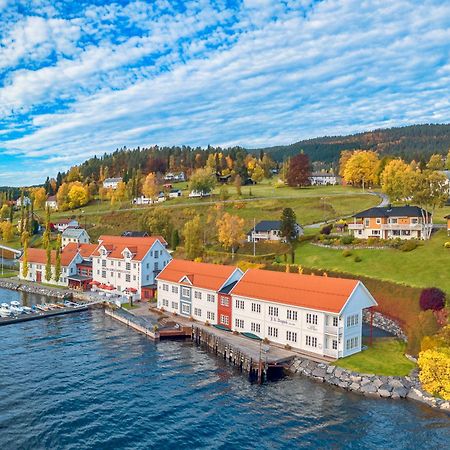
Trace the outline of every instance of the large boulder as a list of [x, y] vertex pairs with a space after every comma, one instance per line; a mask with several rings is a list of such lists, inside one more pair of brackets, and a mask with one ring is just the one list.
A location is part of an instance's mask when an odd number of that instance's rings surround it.
[[365, 394], [373, 394], [377, 393], [377, 387], [371, 382], [370, 382], [361, 386], [361, 392], [363, 392]]

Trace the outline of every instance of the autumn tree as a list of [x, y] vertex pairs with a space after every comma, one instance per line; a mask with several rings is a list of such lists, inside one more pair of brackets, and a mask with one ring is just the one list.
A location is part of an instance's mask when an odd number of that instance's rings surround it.
[[44, 209], [47, 196], [45, 189], [45, 188], [41, 187], [33, 190], [34, 200], [34, 208], [37, 209]]
[[167, 240], [171, 239], [172, 233], [174, 228], [172, 220], [172, 216], [167, 208], [157, 207], [158, 208], [151, 209], [144, 215], [141, 221], [141, 229], [147, 232], [152, 235], [158, 235], [162, 236]]
[[447, 155], [446, 158], [445, 166], [446, 170], [450, 170], [450, 150], [449, 150]]
[[233, 257], [234, 259], [234, 254], [240, 242], [245, 238], [244, 227], [245, 222], [244, 219], [238, 216], [229, 214], [230, 213], [224, 213], [221, 218], [217, 221], [218, 239], [219, 243], [226, 249], [231, 249]]
[[89, 202], [89, 198], [87, 188], [80, 183], [77, 182], [72, 184], [70, 188], [67, 196], [69, 209], [73, 209], [78, 208], [85, 205]]
[[10, 208], [5, 202], [0, 209], [0, 218], [3, 219], [7, 219], [10, 213]]
[[153, 199], [158, 195], [160, 189], [158, 185], [157, 180], [155, 173], [149, 173], [146, 177], [144, 183], [142, 187], [142, 192], [144, 196], [148, 198]]
[[261, 182], [264, 178], [265, 174], [263, 169], [258, 163], [254, 168], [252, 172], [251, 179], [255, 182]]
[[2, 239], [6, 242], [8, 242], [12, 240], [14, 236], [14, 227], [11, 221], [5, 221], [1, 223]]
[[57, 241], [56, 250], [55, 271], [54, 275], [56, 283], [57, 282], [59, 282], [61, 275], [62, 271], [61, 270], [61, 242], [61, 234], [58, 234]]
[[236, 189], [236, 194], [240, 197], [242, 194], [242, 188], [241, 190], [242, 184], [242, 180], [240, 175], [238, 173], [235, 177], [234, 181], [234, 185]]
[[346, 164], [353, 154], [355, 152], [351, 150], [344, 150], [340, 152], [339, 167], [339, 176], [344, 179], [346, 177], [344, 176], [345, 172]]
[[311, 168], [308, 155], [301, 153], [290, 159], [289, 166], [286, 179], [288, 185], [292, 187], [299, 187], [306, 186], [310, 185]]
[[74, 166], [70, 168], [69, 173], [68, 173], [66, 178], [66, 182], [70, 183], [73, 182], [80, 182], [82, 179], [80, 172], [80, 170], [78, 166]]
[[376, 152], [363, 150], [355, 151], [346, 163], [344, 173], [344, 178], [347, 183], [364, 187], [367, 185], [372, 185], [377, 183], [377, 173], [379, 162], [378, 156]]
[[295, 259], [293, 243], [297, 238], [298, 236], [297, 222], [295, 213], [292, 208], [284, 208], [282, 214], [280, 224], [280, 229], [281, 235], [286, 241], [290, 245], [291, 253], [291, 261], [293, 264]]
[[199, 257], [203, 253], [202, 234], [202, 230], [200, 221], [200, 217], [201, 216], [197, 215], [190, 220], [186, 222], [183, 228], [184, 246], [187, 258], [192, 259]]
[[28, 264], [28, 251], [29, 239], [29, 235], [27, 231], [24, 231], [21, 236], [21, 241], [23, 249], [22, 264], [22, 276], [23, 278], [27, 278], [29, 269]]
[[394, 159], [387, 164], [381, 175], [380, 181], [383, 192], [387, 194], [392, 201], [398, 201], [403, 200], [411, 195], [407, 178], [412, 171], [411, 167], [402, 160], [400, 159]]
[[59, 209], [63, 211], [69, 208], [69, 201], [68, 196], [70, 189], [70, 185], [66, 183], [62, 183], [59, 188], [56, 195], [57, 200], [58, 208]]
[[440, 154], [432, 154], [427, 164], [427, 168], [430, 170], [443, 170], [445, 166], [445, 162], [443, 156]]
[[202, 168], [196, 170], [191, 177], [189, 183], [189, 188], [191, 191], [195, 191], [206, 194], [212, 191], [216, 184], [216, 177], [214, 172], [207, 168]]

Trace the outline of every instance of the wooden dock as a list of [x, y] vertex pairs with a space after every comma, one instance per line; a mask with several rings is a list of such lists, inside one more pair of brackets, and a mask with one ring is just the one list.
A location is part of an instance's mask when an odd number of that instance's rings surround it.
[[12, 317], [0, 318], [0, 326], [36, 320], [57, 316], [70, 314], [74, 313], [88, 310], [89, 305], [83, 305], [78, 307], [69, 307], [46, 311], [37, 312], [28, 314], [22, 314]]

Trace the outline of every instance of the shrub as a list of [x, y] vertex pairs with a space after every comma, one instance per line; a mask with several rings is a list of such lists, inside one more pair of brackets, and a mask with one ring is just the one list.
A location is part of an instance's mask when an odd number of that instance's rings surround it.
[[420, 352], [422, 340], [423, 340], [425, 336], [432, 336], [438, 331], [439, 327], [437, 323], [434, 315], [432, 311], [428, 310], [429, 311], [421, 311], [416, 318], [415, 322], [410, 324], [407, 331], [408, 338], [407, 347], [407, 351], [409, 354], [416, 355]]
[[434, 311], [441, 310], [445, 305], [446, 296], [444, 292], [438, 288], [427, 288], [422, 290], [419, 300], [421, 309], [425, 311], [430, 309]]
[[400, 250], [404, 252], [408, 252], [413, 250], [417, 248], [418, 244], [417, 241], [413, 240], [407, 240], [400, 246]]
[[448, 241], [444, 243], [444, 247], [446, 248], [450, 248], [450, 241]]
[[354, 262], [358, 263], [362, 261], [361, 257], [357, 256], [354, 257]]
[[345, 250], [342, 252], [342, 256], [345, 257], [350, 257], [352, 254], [353, 253], [349, 250]]
[[347, 235], [348, 236], [344, 236], [340, 239], [340, 243], [343, 245], [348, 245], [352, 244], [354, 240], [353, 236]]
[[325, 235], [329, 235], [331, 233], [333, 226], [332, 224], [328, 224], [328, 225], [323, 226], [320, 231], [321, 234]]
[[369, 246], [373, 246], [377, 243], [377, 239], [375, 238], [369, 237], [367, 240], [367, 245]]

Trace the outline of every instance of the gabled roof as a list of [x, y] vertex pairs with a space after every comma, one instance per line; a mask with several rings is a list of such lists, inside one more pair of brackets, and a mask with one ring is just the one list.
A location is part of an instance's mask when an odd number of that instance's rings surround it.
[[104, 183], [113, 182], [113, 183], [117, 182], [117, 183], [122, 181], [122, 178], [120, 177], [116, 177], [114, 178], [106, 178], [104, 181]]
[[[197, 262], [178, 259], [172, 259], [156, 278], [158, 280], [184, 284], [189, 285], [191, 284], [196, 287], [217, 291], [221, 289], [224, 284], [238, 268], [231, 266]], [[191, 281], [182, 281], [185, 276]]]
[[336, 313], [340, 313], [351, 295], [360, 282], [357, 280], [297, 274], [255, 269], [248, 269], [232, 290], [231, 294], [249, 298], [270, 301], [300, 307]]
[[107, 235], [99, 237], [99, 244], [94, 254], [100, 256], [99, 249], [104, 246], [108, 251], [108, 257], [119, 259], [123, 259], [123, 250], [128, 249], [133, 253], [132, 260], [136, 260], [139, 261], [143, 259], [155, 242], [159, 241], [164, 247], [167, 243], [162, 236], [135, 237], [121, 236], [110, 236]]
[[[75, 243], [70, 243], [61, 250], [61, 266], [68, 266], [73, 260], [78, 253], [78, 245]], [[28, 251], [28, 263], [36, 263], [45, 265], [47, 262], [47, 253], [45, 249], [29, 248]], [[51, 264], [54, 265], [56, 264], [56, 251], [52, 249], [51, 254]], [[23, 254], [19, 260], [23, 262]]]
[[57, 219], [54, 223], [58, 225], [60, 224], [62, 225], [67, 224], [69, 224], [73, 222], [79, 223], [78, 222], [76, 219]]
[[418, 206], [411, 206], [407, 205], [405, 206], [399, 206], [377, 207], [370, 208], [354, 215], [355, 218], [366, 218], [389, 217], [422, 217], [422, 213], [425, 214], [432, 215]]
[[325, 177], [334, 178], [338, 178], [338, 175], [330, 173], [324, 172], [313, 172], [311, 175], [311, 177]]
[[144, 231], [124, 231], [121, 236], [124, 237], [149, 237], [148, 233]]
[[281, 226], [281, 221], [273, 220], [275, 221], [265, 220], [256, 224], [255, 229], [256, 232], [265, 232], [273, 230], [280, 230]]
[[79, 244], [78, 247], [79, 252], [83, 259], [86, 259], [91, 257], [97, 248], [99, 246], [96, 244]]
[[86, 232], [83, 228], [79, 228], [69, 227], [64, 230], [62, 234], [62, 237], [69, 238], [79, 238], [83, 233], [87, 233]]
[[47, 200], [45, 201], [50, 202], [55, 202], [57, 199], [56, 195], [51, 195], [53, 196], [48, 196]]

